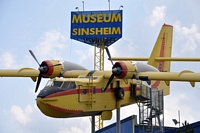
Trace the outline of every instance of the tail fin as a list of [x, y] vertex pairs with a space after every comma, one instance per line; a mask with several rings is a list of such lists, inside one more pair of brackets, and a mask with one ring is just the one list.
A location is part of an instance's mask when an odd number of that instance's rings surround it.
[[[170, 72], [170, 61], [163, 61], [160, 59], [159, 61], [159, 57], [171, 57], [172, 45], [172, 37], [173, 27], [170, 25], [164, 24], [161, 29], [160, 33], [158, 37], [152, 52], [148, 61], [148, 64], [157, 68], [158, 68], [159, 71]], [[166, 95], [170, 94], [170, 86], [169, 88], [170, 83], [169, 82], [161, 81], [152, 81], [151, 86], [153, 88], [158, 88], [160, 90], [164, 90], [164, 95]], [[157, 57], [157, 61], [156, 59]]]

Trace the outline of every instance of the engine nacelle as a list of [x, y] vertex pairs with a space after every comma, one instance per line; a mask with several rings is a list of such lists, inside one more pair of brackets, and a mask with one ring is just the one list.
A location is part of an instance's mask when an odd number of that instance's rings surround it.
[[39, 69], [41, 72], [43, 77], [51, 78], [56, 77], [63, 77], [63, 76], [66, 71], [75, 70], [87, 70], [84, 67], [74, 63], [66, 61], [52, 60], [46, 60], [42, 62], [39, 68]]
[[122, 79], [129, 79], [134, 77], [136, 73], [136, 68], [131, 62], [127, 61], [119, 61], [121, 62], [116, 62], [113, 67], [112, 70], [113, 73], [115, 77]]
[[43, 64], [41, 64], [39, 69], [42, 73], [43, 77], [47, 77], [51, 78], [52, 77], [56, 77], [60, 75], [63, 71], [63, 65], [57, 60], [46, 60], [41, 63]]

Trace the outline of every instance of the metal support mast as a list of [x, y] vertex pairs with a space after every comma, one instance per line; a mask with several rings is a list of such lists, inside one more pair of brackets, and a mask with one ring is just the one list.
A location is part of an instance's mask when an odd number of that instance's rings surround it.
[[[100, 39], [99, 42], [95, 42], [94, 49], [94, 70], [104, 70], [104, 40], [102, 39]], [[97, 116], [96, 127], [99, 129], [103, 128], [103, 119], [102, 121], [101, 116]]]
[[101, 38], [99, 42], [95, 42], [94, 49], [94, 70], [104, 70], [104, 40], [102, 39]]

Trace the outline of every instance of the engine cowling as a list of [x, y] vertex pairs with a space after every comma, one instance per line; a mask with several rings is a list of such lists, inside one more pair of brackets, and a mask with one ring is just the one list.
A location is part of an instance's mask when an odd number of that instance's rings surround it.
[[85, 70], [85, 68], [84, 67], [74, 63], [67, 61], [51, 60], [46, 60], [42, 62], [39, 68], [40, 72], [41, 72], [43, 77], [49, 78], [58, 77], [63, 77], [63, 76], [66, 71], [75, 70]]
[[63, 65], [57, 60], [46, 60], [42, 62], [39, 68], [39, 69], [42, 73], [42, 76], [45, 77], [51, 78], [52, 77], [56, 77], [60, 75], [63, 71]]
[[119, 61], [121, 62], [116, 62], [113, 67], [112, 70], [113, 73], [115, 77], [122, 79], [129, 79], [134, 77], [136, 73], [136, 68], [131, 62], [127, 61]]

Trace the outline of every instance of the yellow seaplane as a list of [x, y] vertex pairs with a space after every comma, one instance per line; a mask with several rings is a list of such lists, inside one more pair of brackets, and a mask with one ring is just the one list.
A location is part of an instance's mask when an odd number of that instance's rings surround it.
[[[37, 81], [35, 91], [37, 91], [42, 78], [50, 78], [45, 87], [38, 93], [36, 100], [38, 108], [40, 109], [42, 113], [50, 117], [59, 118], [64, 118], [88, 116], [101, 115], [102, 120], [109, 120], [112, 116], [112, 110], [135, 103], [142, 100], [141, 90], [146, 87], [159, 89], [164, 91], [164, 95], [170, 95], [170, 81], [182, 81], [189, 82], [194, 87], [196, 82], [200, 82], [200, 73], [195, 73], [191, 71], [185, 70], [181, 72], [170, 72], [170, 61], [200, 61], [200, 58], [175, 58], [171, 57], [172, 43], [172, 37], [173, 27], [170, 25], [164, 24], [161, 29], [160, 33], [151, 54], [149, 58], [132, 58], [127, 60], [134, 60], [134, 62], [126, 61], [118, 61], [114, 64], [107, 47], [105, 48], [113, 66], [111, 71], [102, 71], [86, 70], [84, 67], [74, 63], [66, 61], [52, 60], [45, 60], [40, 64], [31, 50], [30, 53], [39, 65], [39, 69], [27, 68], [22, 68], [18, 70], [10, 70], [0, 69], [0, 77], [30, 77], [35, 82]], [[145, 60], [149, 62], [147, 64], [136, 61], [143, 61]], [[121, 58], [120, 59], [125, 60], [128, 58]]]

